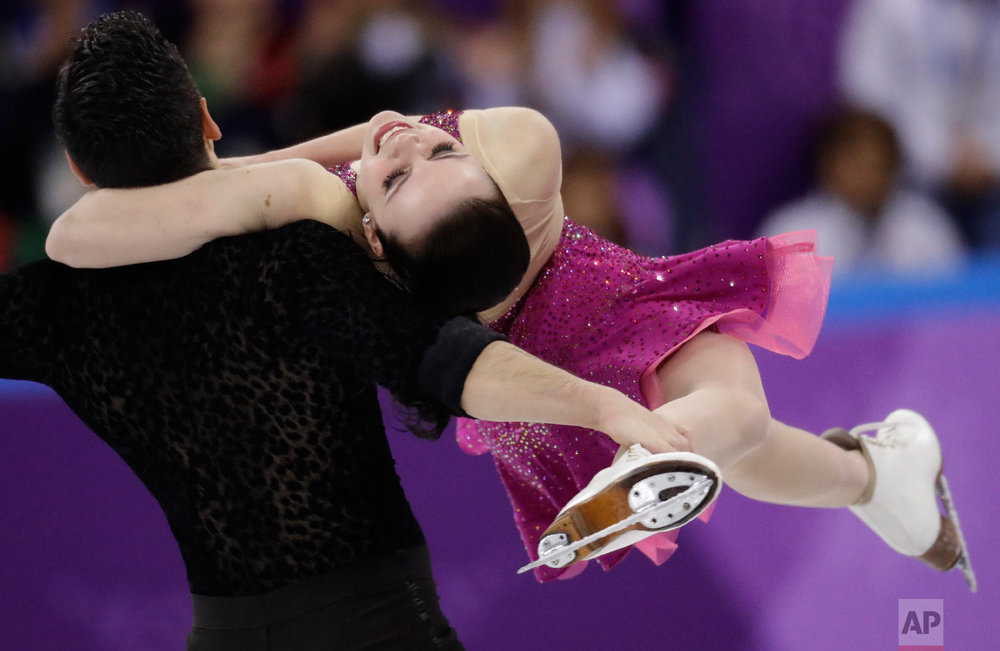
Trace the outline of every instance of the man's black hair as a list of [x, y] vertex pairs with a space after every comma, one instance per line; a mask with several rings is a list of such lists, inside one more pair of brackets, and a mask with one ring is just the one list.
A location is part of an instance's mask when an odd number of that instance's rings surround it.
[[185, 63], [175, 45], [166, 40], [154, 24], [137, 11], [123, 11], [102, 16], [83, 28], [59, 73], [53, 119], [57, 136], [79, 169], [95, 184], [102, 187], [135, 187], [161, 184], [186, 177], [209, 168], [210, 161], [204, 145], [200, 95]]

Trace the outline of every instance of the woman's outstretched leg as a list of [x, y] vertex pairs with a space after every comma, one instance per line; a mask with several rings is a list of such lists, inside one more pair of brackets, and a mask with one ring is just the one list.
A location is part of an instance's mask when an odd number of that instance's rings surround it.
[[[959, 565], [973, 593], [977, 586], [951, 497], [941, 473], [941, 453], [935, 432], [921, 415], [905, 409], [895, 411], [882, 423], [861, 426], [827, 440], [771, 419], [753, 357], [743, 342], [709, 331], [695, 336], [656, 370], [664, 403], [654, 411], [676, 425], [690, 439], [693, 451], [717, 462], [729, 486], [752, 499], [783, 504], [818, 507], [848, 507], [896, 551], [919, 559], [942, 571]], [[949, 515], [940, 515], [934, 493], [940, 493]], [[866, 431], [876, 431], [875, 437], [861, 435]]]
[[869, 468], [860, 451], [845, 450], [815, 435], [772, 419], [764, 442], [723, 471], [725, 480], [734, 490], [753, 499], [781, 504], [816, 507], [845, 507], [857, 503], [869, 485]]
[[853, 505], [868, 486], [868, 466], [860, 452], [845, 450], [805, 431], [771, 419], [756, 363], [746, 344], [727, 336], [706, 330], [691, 339], [657, 369], [663, 404], [654, 411], [675, 424], [688, 434], [693, 451], [715, 461], [721, 468], [725, 482], [735, 490], [754, 499], [791, 505], [837, 507]]

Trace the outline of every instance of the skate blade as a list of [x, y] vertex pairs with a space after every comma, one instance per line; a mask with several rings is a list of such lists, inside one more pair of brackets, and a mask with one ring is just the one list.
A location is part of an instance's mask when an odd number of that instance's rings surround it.
[[977, 580], [972, 566], [966, 541], [962, 530], [949, 486], [944, 475], [939, 474], [936, 484], [936, 491], [942, 502], [947, 513], [948, 518], [954, 526], [960, 548], [960, 555], [956, 565], [962, 573], [971, 593], [977, 593]]
[[[717, 477], [701, 477], [685, 490], [661, 502], [646, 505], [636, 512], [622, 505], [627, 503], [627, 499], [611, 499], [607, 505], [615, 507], [601, 512], [606, 517], [614, 512], [616, 518], [606, 526], [594, 529], [595, 521], [585, 522], [578, 516], [578, 512], [563, 514], [542, 536], [539, 548], [539, 558], [518, 570], [518, 574], [545, 565], [559, 570], [585, 558], [600, 556], [609, 543], [627, 531], [637, 530], [647, 532], [651, 535], [679, 527], [695, 517], [716, 499], [720, 485]], [[672, 513], [682, 509], [689, 512], [687, 517], [668, 526], [651, 528], [646, 525], [655, 522], [665, 514], [668, 520], [672, 518]]]
[[665, 472], [652, 472], [650, 468], [641, 472], [626, 476], [600, 493], [562, 513], [542, 535], [542, 540], [553, 533], [566, 533], [571, 541], [577, 541], [613, 527], [638, 513], [678, 495], [700, 481], [709, 480], [712, 487], [706, 494], [677, 505], [677, 509], [656, 509], [653, 515], [609, 535], [579, 549], [579, 559], [600, 553], [610, 540], [627, 531], [640, 531], [661, 532], [681, 527], [694, 519], [713, 502], [720, 484], [716, 475], [675, 469]]

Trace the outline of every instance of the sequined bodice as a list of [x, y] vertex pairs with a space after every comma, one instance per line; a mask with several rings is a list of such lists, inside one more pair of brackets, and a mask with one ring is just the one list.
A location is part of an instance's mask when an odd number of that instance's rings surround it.
[[[654, 371], [661, 361], [696, 334], [709, 327], [778, 352], [798, 355], [811, 347], [822, 321], [830, 271], [813, 254], [815, 243], [798, 238], [724, 242], [697, 251], [664, 258], [646, 258], [600, 238], [586, 228], [566, 219], [559, 244], [525, 295], [502, 316], [488, 325], [508, 336], [511, 343], [582, 378], [615, 388], [633, 399], [654, 407], [663, 402]], [[501, 423], [462, 420], [457, 431], [460, 445], [470, 453], [491, 452], [515, 509], [515, 519], [532, 558], [539, 538], [562, 506], [589, 482], [593, 475], [611, 462], [618, 445], [602, 433], [570, 427], [527, 423]], [[563, 571], [542, 567], [535, 573], [542, 581], [554, 578]], [[605, 568], [619, 561], [624, 551], [600, 557]]]

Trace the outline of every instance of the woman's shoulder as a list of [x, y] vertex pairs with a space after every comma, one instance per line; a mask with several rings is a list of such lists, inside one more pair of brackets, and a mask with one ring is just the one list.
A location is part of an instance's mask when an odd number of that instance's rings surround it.
[[558, 143], [558, 136], [551, 122], [540, 112], [532, 108], [517, 106], [467, 110], [463, 112], [459, 119], [459, 125], [464, 137], [468, 129], [481, 140], [491, 140], [508, 141], [513, 133], [520, 137], [553, 139]]
[[504, 107], [462, 113], [459, 123], [465, 146], [481, 163], [501, 188], [504, 194], [513, 205], [519, 202], [551, 201], [557, 197], [561, 181], [562, 160], [558, 136], [553, 126], [545, 116], [536, 110], [523, 107]]

